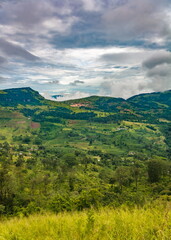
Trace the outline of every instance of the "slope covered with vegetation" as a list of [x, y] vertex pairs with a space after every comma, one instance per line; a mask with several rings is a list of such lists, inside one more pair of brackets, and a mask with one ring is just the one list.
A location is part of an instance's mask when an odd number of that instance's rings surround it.
[[171, 191], [170, 179], [171, 175], [171, 164], [170, 160], [171, 152], [171, 106], [170, 101], [171, 91], [136, 96], [127, 100], [114, 98], [93, 96], [88, 98], [63, 102], [55, 102], [46, 100], [31, 88], [17, 89], [0, 91], [0, 215], [28, 215], [35, 212], [50, 211], [57, 213], [63, 211], [81, 210], [93, 207], [97, 208], [106, 206], [115, 207], [123, 205], [132, 206], [142, 206], [147, 203], [159, 199], [170, 201]]
[[18, 104], [27, 105], [25, 104], [34, 105], [40, 105], [45, 101], [43, 97], [39, 95], [39, 93], [35, 91], [28, 87], [26, 88], [21, 88], [7, 89], [2, 91], [1, 89], [0, 94], [0, 105], [3, 106], [17, 106]]

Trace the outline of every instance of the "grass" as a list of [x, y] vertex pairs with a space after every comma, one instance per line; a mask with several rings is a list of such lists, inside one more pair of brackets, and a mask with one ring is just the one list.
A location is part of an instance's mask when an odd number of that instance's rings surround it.
[[104, 209], [97, 211], [92, 210], [80, 212], [53, 214], [35, 215], [27, 217], [18, 218], [2, 221], [0, 223], [0, 240], [170, 240], [171, 238], [171, 210], [170, 212], [171, 205], [167, 205], [167, 207], [163, 207], [162, 205], [158, 205], [158, 207], [142, 208], [137, 208], [129, 209], [125, 207], [117, 209]]

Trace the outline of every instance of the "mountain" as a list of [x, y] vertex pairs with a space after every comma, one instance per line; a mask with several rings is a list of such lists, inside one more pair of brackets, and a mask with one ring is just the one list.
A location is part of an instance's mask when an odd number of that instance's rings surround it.
[[129, 102], [134, 110], [138, 112], [141, 112], [144, 116], [148, 118], [151, 116], [151, 118], [158, 120], [162, 120], [164, 119], [168, 121], [171, 121], [171, 90], [163, 92], [158, 92], [143, 94], [137, 95], [132, 97], [127, 100], [127, 102]]
[[103, 97], [94, 96], [82, 99], [72, 100], [65, 102], [71, 106], [78, 107], [85, 110], [97, 111], [116, 114], [115, 115], [106, 117], [102, 119], [101, 118], [102, 122], [110, 120], [113, 118], [123, 120], [130, 120], [144, 122], [144, 121], [149, 122], [154, 122], [163, 121], [164, 118], [167, 121], [171, 121], [171, 89], [170, 91], [141, 94], [134, 96], [126, 100], [121, 98]]
[[162, 109], [166, 108], [166, 109], [171, 107], [171, 90], [168, 90], [170, 91], [149, 93], [136, 95], [126, 100], [122, 98], [106, 97], [93, 96], [81, 99], [71, 100], [67, 101], [66, 103], [72, 104], [77, 103], [81, 103], [91, 109], [92, 108], [105, 111], [110, 111], [116, 110], [117, 107], [127, 108], [131, 109], [148, 110], [153, 108], [156, 109]]
[[28, 87], [24, 88], [17, 88], [1, 90], [0, 93], [0, 105], [3, 106], [17, 106], [18, 104], [25, 105], [42, 105], [43, 101], [44, 103], [44, 98], [36, 91], [30, 88], [31, 87]]
[[52, 95], [51, 97], [55, 99], [57, 99], [63, 97], [63, 95]]
[[[159, 92], [136, 95], [126, 100], [122, 98], [105, 97], [95, 96], [80, 99], [72, 100], [61, 102], [57, 102], [44, 99], [38, 92], [30, 88], [18, 88], [14, 89], [7, 89], [0, 92], [0, 106], [17, 107], [18, 103], [19, 105], [23, 106], [21, 111], [28, 116], [32, 116], [35, 121], [61, 121], [61, 119], [89, 120], [97, 122], [106, 123], [113, 121], [115, 122], [125, 120], [130, 121], [156, 123], [162, 121], [171, 121], [171, 91]], [[28, 105], [29, 106], [49, 106], [49, 108], [45, 108], [34, 110], [29, 110], [29, 107], [24, 107]]]
[[[84, 109], [95, 110], [107, 112], [118, 112], [122, 109], [137, 110], [142, 111], [154, 109], [166, 109], [170, 110], [171, 106], [171, 89], [170, 91], [149, 93], [136, 95], [126, 100], [122, 98], [107, 97], [95, 96], [88, 97], [80, 99], [64, 101], [60, 104], [63, 105], [70, 106], [74, 105], [80, 107]], [[23, 88], [14, 88], [10, 89], [0, 90], [0, 106], [17, 106], [17, 104], [26, 105], [40, 105], [45, 104], [45, 100], [38, 92], [34, 90], [29, 87]], [[57, 98], [63, 95], [53, 95], [52, 97], [56, 99]], [[56, 105], [60, 105], [59, 101]], [[50, 105], [50, 101], [49, 102]]]
[[135, 108], [136, 108], [144, 110], [149, 110], [153, 108], [154, 109], [169, 109], [171, 106], [171, 90], [163, 92], [158, 92], [142, 94], [134, 96], [128, 99], [127, 101], [135, 106]]
[[[105, 97], [97, 96], [93, 96], [89, 97], [80, 99], [65, 101], [65, 103], [70, 105], [79, 104], [81, 105], [79, 106], [85, 109], [101, 111], [110, 112], [117, 111], [117, 109], [120, 105], [121, 106], [127, 105], [126, 100], [122, 98]], [[74, 105], [76, 106], [78, 105]]]

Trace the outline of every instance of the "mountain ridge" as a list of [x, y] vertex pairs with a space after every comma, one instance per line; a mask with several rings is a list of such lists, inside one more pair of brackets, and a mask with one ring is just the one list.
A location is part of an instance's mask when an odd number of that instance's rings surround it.
[[[13, 107], [18, 108], [18, 106], [22, 106], [19, 111], [21, 111], [28, 116], [33, 115], [36, 121], [44, 121], [45, 119], [49, 121], [59, 121], [59, 119], [68, 119], [87, 120], [89, 119], [103, 123], [114, 121], [123, 120], [130, 121], [147, 121], [151, 123], [153, 122], [166, 121], [171, 121], [171, 90], [166, 91], [162, 92], [157, 92], [141, 94], [133, 96], [126, 100], [122, 98], [107, 97], [99, 96], [92, 96], [84, 98], [72, 100], [69, 100], [61, 102], [49, 100], [46, 99], [37, 92], [29, 87], [24, 88], [20, 88], [6, 89], [0, 92], [0, 106], [5, 107]], [[33, 109], [32, 109], [37, 106], [40, 110]]]
[[[142, 93], [134, 95], [126, 99], [121, 97], [104, 96], [94, 95], [88, 97], [76, 99], [73, 99], [61, 101], [59, 102], [71, 102], [83, 100], [88, 100], [88, 99], [90, 100], [95, 98], [99, 98], [114, 99], [119, 99], [125, 101], [129, 101], [137, 97], [142, 97], [150, 95], [151, 95], [155, 96], [154, 95], [166, 93], [171, 94], [171, 90], [169, 88], [169, 90], [154, 92], [146, 93]], [[30, 87], [23, 87], [19, 88], [15, 88], [3, 89], [0, 90], [0, 94], [2, 94], [6, 92], [10, 92], [23, 91], [28, 91], [37, 93], [41, 96], [39, 92]], [[59, 96], [59, 94], [57, 95], [53, 95], [55, 96]], [[54, 100], [49, 100], [52, 101]]]

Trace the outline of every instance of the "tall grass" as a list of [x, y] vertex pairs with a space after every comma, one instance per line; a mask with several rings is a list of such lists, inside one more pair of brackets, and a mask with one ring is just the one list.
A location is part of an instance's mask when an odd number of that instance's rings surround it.
[[159, 240], [171, 240], [171, 212], [169, 203], [165, 208], [161, 205], [156, 207], [142, 208], [140, 209], [136, 208], [130, 209], [126, 208], [114, 209], [102, 209], [98, 211], [91, 210], [87, 211], [70, 213], [61, 213], [57, 215], [53, 214], [37, 215], [21, 218], [15, 218], [3, 221], [0, 222], [0, 240]]

